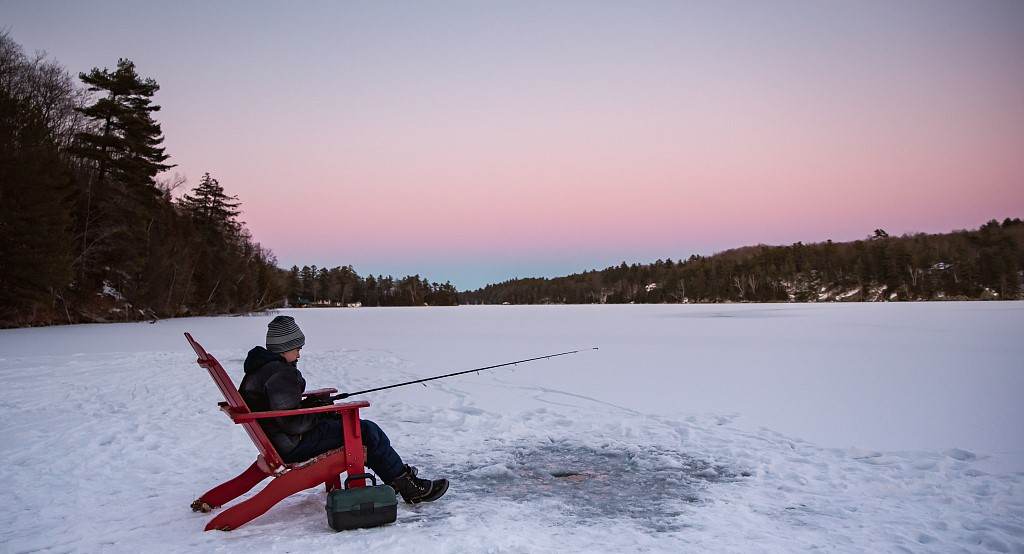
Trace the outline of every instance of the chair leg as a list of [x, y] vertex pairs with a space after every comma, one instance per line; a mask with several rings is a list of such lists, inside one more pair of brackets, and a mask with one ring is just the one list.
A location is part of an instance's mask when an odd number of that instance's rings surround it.
[[200, 498], [193, 502], [192, 507], [195, 511], [207, 512], [214, 508], [219, 507], [252, 489], [255, 485], [264, 480], [268, 476], [258, 465], [258, 461], [249, 466], [243, 473], [203, 494]]
[[311, 465], [290, 470], [274, 479], [262, 490], [252, 497], [227, 509], [209, 522], [205, 528], [206, 531], [217, 529], [227, 531], [235, 529], [268, 511], [272, 506], [291, 495], [301, 491], [338, 478], [339, 473], [345, 468], [345, 451], [339, 451]]
[[[343, 433], [343, 447], [345, 451], [345, 457], [346, 463], [345, 470], [348, 476], [364, 473], [364, 464], [366, 452], [366, 448], [362, 445], [361, 430], [357, 409], [340, 413]], [[326, 482], [327, 493], [342, 488], [340, 475]], [[357, 488], [365, 485], [365, 480], [353, 480], [350, 486]]]
[[[343, 444], [346, 457], [346, 463], [345, 470], [349, 476], [356, 475], [364, 473], [364, 456], [365, 450], [362, 442], [360, 421], [358, 415], [358, 410], [349, 410], [341, 413], [343, 434]], [[350, 487], [357, 488], [365, 486], [365, 479], [361, 480], [354, 480], [350, 483]]]

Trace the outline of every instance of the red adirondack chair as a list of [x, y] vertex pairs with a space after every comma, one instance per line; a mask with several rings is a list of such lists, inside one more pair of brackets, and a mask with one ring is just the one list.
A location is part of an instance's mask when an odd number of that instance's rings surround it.
[[[217, 403], [233, 422], [243, 426], [259, 452], [256, 461], [240, 475], [208, 491], [192, 503], [192, 510], [200, 512], [208, 512], [246, 493], [267, 477], [275, 477], [265, 488], [251, 498], [229, 508], [212, 519], [205, 527], [205, 532], [214, 529], [228, 531], [236, 528], [263, 514], [278, 502], [297, 492], [324, 484], [329, 492], [341, 487], [340, 473], [347, 472], [349, 479], [348, 487], [363, 487], [366, 479], [352, 477], [364, 475], [364, 457], [358, 411], [370, 405], [366, 400], [311, 408], [279, 411], [251, 412], [220, 363], [187, 333], [184, 334], [198, 356], [198, 364], [207, 369], [227, 401]], [[342, 420], [344, 446], [303, 462], [290, 464], [284, 462], [256, 420], [265, 418], [317, 413], [337, 413]], [[308, 392], [302, 396], [327, 396], [338, 391], [332, 387]]]

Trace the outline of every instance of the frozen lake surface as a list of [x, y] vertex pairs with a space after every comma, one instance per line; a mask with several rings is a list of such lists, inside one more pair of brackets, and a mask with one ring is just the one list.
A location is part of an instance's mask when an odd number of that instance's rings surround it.
[[200, 532], [208, 517], [188, 511], [190, 500], [248, 466], [256, 454], [245, 435], [216, 410], [217, 391], [180, 336], [190, 330], [240, 380], [244, 352], [262, 341], [270, 316], [202, 318], [0, 331], [2, 442], [0, 449], [0, 543], [5, 551], [256, 550], [294, 551], [346, 544], [354, 550], [497, 551], [715, 550], [970, 551], [1024, 552], [1024, 302], [979, 303], [552, 306], [290, 310], [308, 337], [300, 365], [309, 387], [330, 386], [351, 390], [595, 345], [600, 350], [368, 395], [372, 406], [362, 414], [384, 426], [401, 454], [428, 475], [444, 474], [454, 480], [449, 495], [435, 505], [400, 508], [398, 525], [333, 535], [326, 526], [321, 489], [296, 495], [245, 527], [228, 534]]

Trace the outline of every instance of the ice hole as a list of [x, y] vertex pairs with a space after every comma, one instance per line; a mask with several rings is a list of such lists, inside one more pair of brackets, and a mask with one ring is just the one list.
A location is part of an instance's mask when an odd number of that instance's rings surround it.
[[[659, 530], [678, 529], [688, 524], [683, 511], [702, 505], [709, 486], [741, 480], [741, 472], [725, 465], [712, 463], [694, 454], [664, 448], [627, 445], [593, 447], [565, 441], [514, 446], [502, 451], [489, 453], [489, 464], [473, 466], [456, 471], [460, 476], [459, 489], [467, 492], [501, 496], [517, 502], [556, 503], [563, 506], [556, 511], [564, 517], [587, 520], [628, 518], [638, 525]], [[503, 472], [490, 471], [490, 467], [501, 467]]]

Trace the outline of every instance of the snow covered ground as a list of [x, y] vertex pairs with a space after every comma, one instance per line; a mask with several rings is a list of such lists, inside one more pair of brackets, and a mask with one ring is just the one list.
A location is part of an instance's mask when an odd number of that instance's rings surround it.
[[201, 532], [209, 516], [190, 512], [189, 504], [198, 494], [243, 470], [256, 455], [244, 432], [215, 410], [219, 395], [180, 334], [190, 330], [239, 380], [245, 351], [262, 340], [269, 316], [206, 318], [0, 331], [0, 551], [241, 551], [460, 552], [653, 551], [1024, 552], [1024, 303], [990, 303], [485, 307], [291, 310], [308, 337], [300, 366], [309, 384], [350, 390], [594, 345], [601, 350], [369, 395], [364, 417], [381, 423], [402, 455], [426, 475], [447, 475], [454, 481], [447, 497], [433, 505], [400, 508], [397, 525], [335, 534], [326, 526], [321, 488], [296, 495], [234, 533]]

